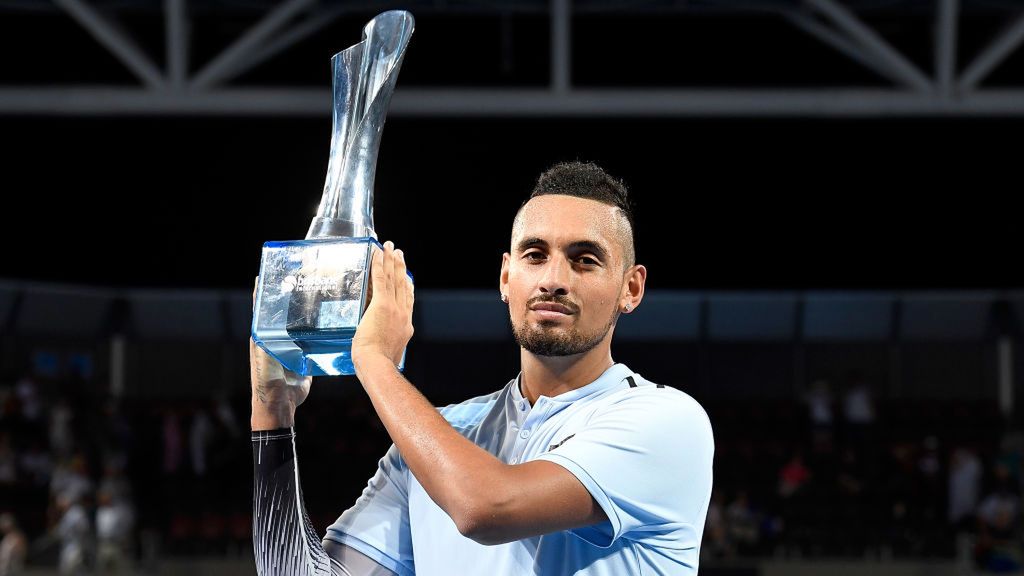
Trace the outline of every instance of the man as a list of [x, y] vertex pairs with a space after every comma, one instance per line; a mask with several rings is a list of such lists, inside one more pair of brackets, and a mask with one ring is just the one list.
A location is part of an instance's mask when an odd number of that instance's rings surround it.
[[256, 468], [254, 543], [259, 574], [328, 574], [375, 575], [528, 574], [551, 575], [696, 574], [700, 543], [712, 485], [713, 437], [707, 415], [691, 397], [675, 389], [653, 384], [611, 358], [610, 345], [618, 314], [635, 311], [644, 294], [646, 267], [635, 263], [632, 215], [625, 187], [594, 164], [565, 163], [546, 171], [514, 219], [510, 250], [503, 255], [499, 286], [521, 353], [521, 373], [498, 392], [437, 410], [395, 368], [412, 334], [413, 285], [406, 279], [404, 254], [387, 241], [371, 262], [372, 296], [353, 340], [352, 356], [357, 375], [394, 443], [360, 498], [329, 529], [321, 544], [305, 517], [294, 454], [293, 413], [309, 392], [310, 381], [287, 372], [251, 343], [253, 394], [252, 425]]

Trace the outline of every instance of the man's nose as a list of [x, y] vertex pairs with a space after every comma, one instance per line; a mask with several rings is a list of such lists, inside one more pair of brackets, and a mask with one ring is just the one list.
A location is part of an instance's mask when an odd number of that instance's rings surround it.
[[557, 295], [564, 295], [568, 294], [569, 284], [570, 265], [565, 259], [558, 257], [550, 257], [544, 268], [544, 272], [540, 282], [540, 288], [542, 292]]

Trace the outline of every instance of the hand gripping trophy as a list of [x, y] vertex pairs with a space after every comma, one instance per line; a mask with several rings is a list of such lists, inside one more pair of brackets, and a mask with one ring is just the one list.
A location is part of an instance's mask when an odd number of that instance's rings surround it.
[[404, 11], [387, 11], [375, 17], [363, 28], [362, 41], [333, 56], [333, 132], [328, 172], [321, 202], [304, 240], [266, 242], [263, 248], [252, 327], [252, 339], [286, 368], [301, 375], [354, 375], [350, 352], [353, 334], [366, 306], [371, 257], [374, 247], [380, 247], [373, 224], [373, 185], [382, 128], [404, 54], [414, 29], [413, 15]]

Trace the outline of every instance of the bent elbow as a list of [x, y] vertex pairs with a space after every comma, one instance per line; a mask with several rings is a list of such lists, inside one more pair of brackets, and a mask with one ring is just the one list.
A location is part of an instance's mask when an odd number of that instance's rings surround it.
[[453, 519], [460, 534], [482, 545], [491, 546], [509, 542], [513, 540], [506, 537], [498, 519], [498, 515], [493, 513], [477, 512], [470, 511], [463, 514], [458, 518]]

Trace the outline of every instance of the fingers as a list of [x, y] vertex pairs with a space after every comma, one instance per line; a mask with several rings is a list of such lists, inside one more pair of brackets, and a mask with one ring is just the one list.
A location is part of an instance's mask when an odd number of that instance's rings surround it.
[[413, 299], [412, 288], [412, 284], [407, 275], [407, 267], [404, 256], [404, 252], [400, 249], [395, 251], [397, 259], [395, 272], [397, 285], [396, 289], [398, 293], [398, 300], [408, 308], [411, 308]]
[[371, 273], [370, 293], [368, 296], [367, 306], [372, 300], [372, 296], [383, 294], [384, 290], [383, 283], [384, 283], [383, 262], [383, 251], [374, 245], [373, 250], [370, 274]]
[[394, 242], [386, 241], [383, 245], [383, 249], [377, 249], [373, 255], [371, 293], [376, 293], [380, 297], [387, 297], [394, 303], [406, 308], [411, 308], [413, 300], [412, 283], [409, 279], [403, 251], [394, 247]]
[[386, 289], [389, 296], [394, 298], [395, 294], [394, 280], [395, 276], [395, 254], [393, 242], [387, 241], [384, 245], [385, 249], [384, 260], [384, 276]]

